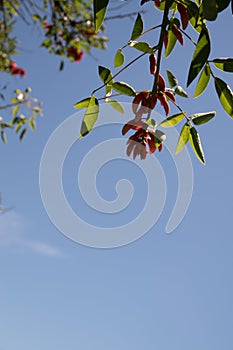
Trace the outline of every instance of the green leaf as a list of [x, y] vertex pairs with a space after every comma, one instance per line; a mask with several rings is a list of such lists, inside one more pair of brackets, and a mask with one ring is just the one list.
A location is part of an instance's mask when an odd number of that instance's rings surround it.
[[12, 113], [13, 116], [15, 117], [18, 112], [19, 108], [19, 105], [15, 105], [17, 106], [14, 106]]
[[212, 21], [216, 20], [218, 13], [218, 6], [216, 2], [216, 0], [203, 0], [202, 3], [203, 15], [205, 19]]
[[87, 108], [91, 99], [91, 97], [87, 97], [89, 98], [86, 98], [82, 100], [81, 100], [75, 104], [74, 103], [74, 108]]
[[204, 152], [203, 151], [200, 138], [198, 133], [196, 129], [193, 127], [191, 127], [190, 130], [190, 142], [193, 150], [196, 156], [201, 163], [205, 164]]
[[204, 26], [201, 31], [192, 59], [189, 71], [187, 85], [188, 87], [191, 83], [196, 77], [208, 59], [210, 52], [210, 39], [208, 31], [208, 29]]
[[204, 124], [211, 120], [216, 114], [216, 111], [210, 111], [212, 112], [204, 113], [193, 114], [190, 118], [195, 125], [199, 125]]
[[63, 59], [60, 63], [59, 69], [61, 72], [64, 68], [64, 63]]
[[185, 116], [185, 114], [183, 113], [180, 113], [173, 115], [169, 117], [160, 123], [160, 126], [167, 128], [177, 125], [178, 123], [182, 121]]
[[214, 65], [219, 69], [227, 72], [233, 72], [233, 59], [231, 58], [218, 58], [213, 60]]
[[154, 52], [152, 48], [148, 43], [144, 42], [139, 42], [135, 43], [132, 47], [133, 47], [138, 50], [146, 53], [150, 53], [153, 54]]
[[81, 137], [82, 137], [88, 134], [93, 128], [98, 118], [99, 112], [99, 105], [98, 100], [94, 97], [96, 96], [92, 95], [89, 102], [88, 106], [81, 125], [80, 136]]
[[111, 71], [107, 68], [102, 66], [98, 66], [98, 70], [101, 81], [104, 83], [108, 82], [110, 80], [109, 84], [107, 85], [111, 85], [112, 81], [112, 76]]
[[1, 138], [2, 140], [6, 145], [7, 141], [6, 136], [4, 130], [1, 130]]
[[233, 95], [232, 91], [228, 85], [222, 80], [219, 78], [215, 77], [214, 81], [215, 83], [215, 88], [218, 95], [220, 101], [223, 107], [228, 114], [229, 116], [233, 118]]
[[143, 21], [141, 16], [140, 13], [138, 13], [133, 29], [130, 40], [132, 41], [136, 39], [142, 34], [143, 30]]
[[107, 100], [107, 103], [111, 106], [117, 111], [122, 114], [126, 113], [125, 112], [124, 109], [120, 103], [118, 101], [114, 100]]
[[194, 94], [194, 98], [202, 94], [208, 85], [210, 78], [211, 71], [209, 65], [207, 64], [202, 71], [200, 76], [198, 80], [198, 81]]
[[176, 152], [174, 153], [178, 154], [183, 148], [187, 143], [189, 140], [190, 131], [190, 127], [188, 123], [186, 123], [181, 130], [177, 145]]
[[187, 93], [182, 87], [178, 85], [175, 89], [174, 92], [178, 95], [182, 97], [188, 98], [188, 94]]
[[171, 53], [176, 43], [177, 39], [175, 35], [173, 33], [171, 29], [169, 29], [168, 32], [168, 42], [167, 47], [165, 51], [165, 57], [168, 57]]
[[154, 133], [154, 135], [156, 143], [160, 143], [166, 140], [166, 136], [165, 133], [160, 130], [156, 129]]
[[128, 96], [134, 96], [136, 95], [136, 91], [131, 86], [124, 82], [116, 82], [112, 84], [112, 87], [115, 91]]
[[216, 2], [218, 6], [218, 12], [219, 12], [223, 11], [227, 6], [228, 8], [229, 3], [230, 5], [230, 0], [216, 0]]
[[124, 63], [124, 54], [120, 51], [122, 50], [117, 50], [116, 55], [115, 53], [114, 64], [114, 68], [116, 68], [122, 66]]
[[109, 0], [94, 0], [94, 17], [95, 27], [95, 31], [98, 31], [100, 28], [104, 20], [106, 14], [107, 6], [108, 6]]
[[35, 116], [33, 115], [34, 116], [30, 117], [29, 121], [29, 125], [32, 131], [34, 131], [36, 126], [35, 121]]
[[168, 70], [166, 70], [167, 75], [169, 84], [171, 88], [176, 87], [174, 86], [178, 85], [178, 80], [172, 72]]
[[22, 141], [27, 131], [27, 128], [24, 128], [20, 134], [19, 139], [21, 141]]

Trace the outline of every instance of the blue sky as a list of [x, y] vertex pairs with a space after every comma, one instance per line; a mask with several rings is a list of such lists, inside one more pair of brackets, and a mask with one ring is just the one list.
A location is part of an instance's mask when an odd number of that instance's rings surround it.
[[[173, 160], [166, 150], [156, 155], [166, 176], [167, 196], [164, 209], [156, 224], [143, 237], [132, 243], [115, 249], [95, 249], [75, 243], [58, 231], [48, 217], [42, 203], [39, 185], [39, 169], [41, 157], [46, 143], [53, 132], [63, 121], [74, 113], [73, 104], [88, 95], [99, 83], [96, 64], [112, 67], [115, 50], [128, 40], [133, 22], [129, 18], [108, 23], [109, 49], [104, 52], [92, 52], [98, 61], [87, 55], [80, 64], [66, 62], [64, 72], [58, 73], [59, 59], [50, 55], [37, 44], [42, 40], [36, 28], [32, 29], [29, 36], [27, 25], [19, 23], [16, 31], [22, 42], [22, 52], [16, 62], [27, 70], [27, 79], [13, 78], [13, 86], [32, 86], [32, 94], [44, 101], [44, 117], [38, 120], [36, 132], [28, 134], [21, 144], [13, 135], [8, 135], [8, 145], [1, 144], [1, 162], [0, 187], [4, 205], [14, 208], [0, 217], [0, 350], [79, 349], [85, 350], [96, 349], [144, 349], [176, 350], [180, 349], [231, 350], [233, 345], [232, 328], [233, 324], [232, 227], [233, 168], [230, 154], [233, 146], [232, 131], [232, 121], [222, 108], [211, 83], [204, 95], [196, 99], [178, 99], [179, 103], [190, 113], [217, 110], [217, 115], [210, 123], [199, 127], [207, 164], [203, 166], [198, 162], [189, 147], [194, 171], [194, 189], [191, 203], [187, 213], [179, 227], [168, 236], [164, 231], [175, 202], [177, 191], [177, 175]], [[121, 125], [111, 126], [98, 130], [73, 145], [64, 164], [63, 184], [66, 197], [75, 212], [91, 224], [102, 227], [112, 227], [126, 223], [141, 211], [145, 202], [147, 188], [145, 178], [134, 162], [116, 159], [104, 166], [97, 177], [97, 188], [106, 200], [113, 200], [116, 196], [115, 186], [118, 179], [127, 178], [134, 184], [135, 192], [131, 205], [117, 216], [97, 213], [85, 205], [77, 188], [77, 171], [83, 155], [104, 140], [121, 137]], [[232, 17], [229, 10], [221, 13], [216, 23], [209, 23], [213, 44], [210, 57], [233, 57], [231, 33], [233, 29]], [[163, 60], [162, 73], [167, 68], [173, 71], [184, 87], [187, 77], [186, 69], [194, 47], [186, 41], [184, 49], [178, 45], [169, 59]], [[139, 62], [137, 71], [132, 67], [122, 75], [121, 80], [126, 80], [138, 90], [150, 88], [152, 80], [148, 72], [147, 58]], [[145, 28], [159, 23], [159, 13], [154, 11], [152, 4], [144, 5], [145, 15]], [[215, 70], [217, 76], [222, 77], [233, 87], [233, 77]], [[137, 11], [137, 6], [131, 1], [123, 11]], [[111, 123], [113, 118], [128, 118], [113, 113], [109, 116]], [[195, 81], [188, 91], [191, 97], [195, 87]], [[126, 54], [128, 59], [134, 55], [133, 49]], [[155, 199], [155, 206], [160, 194]], [[158, 178], [155, 172], [154, 181]]]

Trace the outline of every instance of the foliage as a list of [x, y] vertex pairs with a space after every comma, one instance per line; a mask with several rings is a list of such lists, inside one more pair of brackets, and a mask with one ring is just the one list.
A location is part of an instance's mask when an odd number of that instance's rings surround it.
[[[143, 12], [136, 14], [133, 26], [128, 41], [121, 47], [116, 49], [113, 60], [115, 71], [111, 72], [109, 68], [102, 66], [97, 67], [101, 85], [93, 90], [90, 96], [76, 103], [74, 108], [86, 108], [80, 132], [82, 137], [88, 134], [93, 128], [98, 118], [101, 107], [99, 101], [104, 100], [121, 114], [125, 112], [117, 98], [122, 95], [128, 96], [132, 103], [132, 110], [133, 118], [125, 124], [122, 130], [123, 135], [133, 129], [134, 134], [128, 138], [127, 155], [133, 153], [133, 157], [140, 156], [143, 160], [148, 152], [153, 153], [157, 150], [161, 151], [166, 135], [161, 129], [182, 125], [177, 145], [176, 153], [180, 152], [185, 145], [189, 142], [198, 160], [205, 165], [205, 159], [199, 133], [197, 127], [210, 121], [215, 115], [216, 111], [200, 112], [190, 115], [177, 102], [179, 98], [189, 98], [188, 94], [172, 71], [168, 68], [166, 79], [161, 73], [162, 60], [173, 54], [174, 47], [185, 44], [184, 38], [193, 44], [193, 51], [190, 58], [190, 64], [188, 68], [187, 87], [197, 81], [194, 96], [196, 98], [206, 91], [210, 80], [213, 79], [217, 97], [226, 113], [233, 119], [233, 92], [226, 82], [218, 77], [216, 72], [220, 70], [227, 73], [233, 72], [233, 58], [217, 57], [211, 58], [211, 38], [208, 27], [208, 21], [216, 21], [221, 12], [229, 9], [233, 10], [233, 0], [141, 0], [140, 4], [146, 7], [150, 1], [154, 4], [154, 11], [160, 11], [162, 20], [160, 24], [146, 30], [144, 25]], [[19, 67], [13, 58], [17, 53], [18, 40], [12, 34], [17, 16], [28, 22], [37, 23], [42, 29], [44, 36], [41, 46], [51, 53], [61, 57], [60, 71], [62, 70], [66, 58], [72, 62], [80, 62], [84, 56], [84, 52], [90, 53], [92, 48], [105, 49], [106, 38], [103, 33], [110, 0], [74, 0], [66, 1], [44, 0], [38, 5], [31, 1], [0, 1], [0, 70], [11, 75], [23, 77], [27, 74], [24, 68]], [[33, 131], [35, 127], [35, 118], [38, 114], [42, 114], [41, 105], [37, 100], [30, 97], [30, 87], [23, 92], [15, 89], [15, 95], [10, 102], [0, 106], [2, 110], [11, 109], [13, 118], [8, 124], [1, 116], [0, 123], [0, 129], [3, 141], [6, 141], [5, 132], [6, 128], [14, 129], [21, 139], [25, 136], [28, 124]], [[153, 85], [141, 91], [137, 91], [128, 83], [119, 79], [118, 76], [129, 67], [136, 64], [140, 58], [148, 56], [149, 72], [153, 77]], [[158, 105], [158, 101], [164, 110], [165, 117], [161, 122], [151, 118], [151, 113]], [[149, 42], [143, 39], [151, 31], [157, 31], [157, 41]], [[126, 48], [135, 52], [135, 58], [126, 63], [125, 52]], [[23, 106], [32, 111], [28, 117], [20, 111]], [[170, 105], [177, 107], [177, 113], [170, 115]], [[104, 88], [104, 94], [98, 94]]]
[[[201, 0], [142, 0], [141, 5], [153, 1], [155, 11], [162, 11], [162, 23], [144, 31], [144, 23], [142, 15], [138, 13], [134, 23], [129, 41], [122, 47], [117, 49], [114, 59], [114, 68], [122, 67], [117, 71], [112, 73], [108, 68], [99, 67], [99, 75], [103, 84], [94, 90], [89, 98], [94, 101], [99, 110], [98, 101], [103, 99], [111, 105], [112, 97], [123, 95], [131, 97], [132, 101], [132, 111], [134, 116], [122, 129], [122, 135], [133, 129], [134, 133], [128, 140], [127, 155], [133, 153], [133, 157], [140, 156], [143, 160], [148, 153], [154, 153], [157, 148], [161, 151], [163, 143], [166, 137], [160, 127], [166, 128], [173, 127], [184, 121], [177, 144], [176, 154], [180, 152], [185, 145], [189, 142], [196, 156], [201, 163], [205, 164], [205, 159], [200, 137], [196, 127], [208, 122], [215, 116], [216, 112], [198, 112], [189, 116], [176, 101], [178, 97], [188, 98], [187, 92], [180, 86], [177, 78], [171, 71], [167, 69], [168, 88], [165, 79], [161, 74], [162, 56], [167, 57], [171, 55], [177, 42], [184, 46], [184, 37], [188, 38], [193, 44], [194, 48], [188, 72], [187, 87], [198, 78], [194, 95], [195, 98], [201, 95], [207, 87], [212, 77], [217, 95], [222, 106], [228, 115], [233, 119], [233, 93], [227, 83], [215, 75], [214, 68], [227, 72], [233, 72], [233, 58], [210, 58], [211, 48], [211, 40], [208, 27], [208, 21], [216, 21], [221, 12], [231, 6], [231, 10], [233, 13], [233, 0], [213, 0], [209, 1]], [[149, 61], [150, 72], [154, 77], [153, 86], [141, 91], [137, 91], [126, 82], [119, 81], [115, 82], [115, 78], [122, 72], [147, 54]], [[97, 28], [103, 23], [109, 2], [105, 0], [93, 1], [99, 5], [94, 7], [94, 16]], [[97, 119], [97, 114], [89, 114], [84, 115], [85, 128], [81, 127], [81, 136], [87, 135], [92, 129]], [[158, 100], [164, 109], [165, 119], [160, 122], [151, 118], [151, 112], [157, 105]], [[124, 66], [125, 58], [123, 50], [128, 47], [143, 52]], [[159, 30], [157, 42], [149, 43], [140, 39], [151, 30]], [[82, 101], [75, 104], [75, 108], [90, 108]], [[170, 104], [174, 105], [179, 112], [170, 116]], [[105, 96], [98, 97], [97, 92], [105, 87]], [[196, 38], [190, 37], [190, 26], [195, 33]], [[123, 108], [118, 108], [121, 113]], [[101, 11], [101, 15], [95, 11]]]

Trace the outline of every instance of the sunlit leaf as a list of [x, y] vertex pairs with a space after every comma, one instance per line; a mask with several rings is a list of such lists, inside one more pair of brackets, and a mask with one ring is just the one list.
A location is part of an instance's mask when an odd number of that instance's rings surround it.
[[75, 104], [74, 103], [74, 108], [87, 108], [91, 99], [91, 97], [87, 97], [89, 98], [86, 98], [82, 100], [81, 100]]
[[175, 87], [177, 84], [178, 86], [178, 80], [172, 72], [168, 70], [166, 70], [167, 75], [169, 84], [171, 88], [172, 86], [172, 88]]
[[211, 120], [216, 114], [216, 111], [210, 111], [212, 112], [204, 113], [193, 114], [190, 118], [195, 125], [199, 125], [204, 124]]
[[178, 85], [175, 89], [175, 93], [180, 96], [183, 97], [188, 98], [188, 94], [187, 93], [182, 87]]
[[219, 69], [227, 72], [233, 72], [233, 59], [231, 58], [218, 58], [213, 60], [214, 65]]
[[198, 159], [201, 163], [205, 164], [204, 152], [203, 151], [200, 138], [198, 133], [196, 129], [193, 127], [191, 127], [190, 130], [190, 143], [195, 154]]
[[122, 114], [126, 113], [125, 112], [124, 109], [120, 103], [118, 101], [114, 100], [107, 100], [107, 103], [111, 106], [117, 111]]
[[100, 28], [104, 20], [106, 14], [107, 6], [108, 6], [109, 0], [94, 0], [94, 17], [95, 27], [95, 31], [98, 31]]
[[99, 105], [98, 100], [94, 97], [96, 96], [92, 95], [89, 101], [89, 103], [85, 114], [81, 125], [80, 136], [82, 137], [88, 134], [93, 128], [98, 118], [99, 112]]
[[185, 114], [183, 113], [180, 113], [173, 115], [169, 117], [160, 123], [160, 126], [167, 128], [177, 125], [178, 123], [182, 121], [185, 116]]
[[198, 80], [198, 82], [194, 93], [194, 97], [196, 97], [202, 94], [208, 85], [210, 78], [211, 71], [209, 65], [207, 64], [202, 71]]
[[228, 85], [222, 80], [221, 79], [216, 77], [214, 80], [215, 81], [215, 85], [216, 91], [218, 95], [220, 101], [223, 107], [229, 116], [233, 118], [233, 95], [232, 91]]
[[199, 36], [198, 42], [193, 55], [189, 71], [187, 85], [188, 87], [191, 83], [196, 77], [208, 59], [210, 52], [210, 39], [208, 31], [208, 29], [204, 26]]
[[136, 39], [142, 34], [143, 30], [143, 21], [141, 16], [140, 13], [138, 13], [133, 29], [130, 40], [132, 41]]
[[190, 127], [188, 123], [186, 123], [181, 130], [177, 145], [176, 152], [174, 153], [178, 154], [183, 148], [187, 143], [189, 140], [190, 131]]
[[133, 47], [138, 50], [146, 53], [150, 53], [153, 54], [154, 52], [152, 48], [148, 43], [144, 42], [138, 42], [134, 44]]
[[136, 95], [136, 91], [131, 86], [124, 82], [116, 82], [112, 84], [112, 88], [117, 92], [121, 93], [121, 94], [130, 96], [134, 96]]
[[120, 51], [122, 50], [117, 50], [116, 55], [115, 53], [114, 64], [114, 68], [115, 68], [119, 67], [124, 64], [124, 54]]

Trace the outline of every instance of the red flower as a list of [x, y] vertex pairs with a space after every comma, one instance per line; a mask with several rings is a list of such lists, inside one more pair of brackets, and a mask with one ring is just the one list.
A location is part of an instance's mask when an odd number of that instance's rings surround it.
[[68, 55], [71, 59], [72, 60], [76, 62], [80, 62], [81, 60], [84, 56], [84, 52], [82, 50], [80, 51], [75, 47], [74, 46], [70, 46], [67, 51]]
[[9, 68], [11, 72], [11, 74], [15, 76], [17, 75], [21, 75], [23, 77], [27, 76], [26, 75], [26, 74], [25, 70], [17, 66], [17, 64], [13, 61], [10, 62], [10, 66]]
[[[128, 139], [127, 143], [128, 147], [126, 152], [129, 157], [133, 151], [133, 157], [134, 159], [139, 155], [141, 159], [145, 159], [148, 152], [149, 150], [151, 154], [155, 152], [157, 147], [156, 144], [156, 139], [153, 130], [150, 130], [150, 129], [147, 124], [141, 121], [139, 122], [134, 119], [125, 124], [122, 129], [122, 134], [124, 135], [131, 129], [136, 130], [135, 134], [134, 134]], [[158, 148], [160, 152], [161, 150], [161, 144], [163, 143], [160, 143]]]

